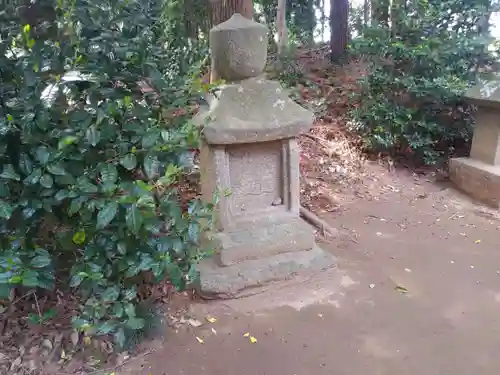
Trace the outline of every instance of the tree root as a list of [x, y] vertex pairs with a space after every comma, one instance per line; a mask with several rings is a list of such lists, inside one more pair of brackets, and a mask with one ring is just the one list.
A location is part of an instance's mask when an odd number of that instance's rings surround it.
[[302, 206], [300, 206], [300, 215], [307, 221], [322, 231], [323, 236], [327, 237], [326, 236], [327, 231], [331, 236], [335, 238], [339, 238], [343, 236], [347, 237], [350, 240], [355, 243], [360, 243], [356, 239], [352, 238], [347, 232], [342, 231], [342, 233], [337, 229], [329, 225], [323, 220], [309, 210]]
[[312, 212], [300, 205], [300, 215], [307, 221], [322, 231], [322, 234], [325, 235], [327, 231], [332, 237], [337, 238], [339, 235], [339, 231], [327, 224], [327, 223]]

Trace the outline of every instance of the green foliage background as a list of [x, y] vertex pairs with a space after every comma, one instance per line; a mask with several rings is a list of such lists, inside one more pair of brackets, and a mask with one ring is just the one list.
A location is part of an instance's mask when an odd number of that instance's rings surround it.
[[361, 81], [361, 91], [353, 98], [361, 104], [353, 110], [354, 129], [364, 134], [369, 148], [387, 153], [411, 156], [430, 165], [453, 152], [456, 146], [466, 146], [470, 140], [473, 123], [471, 107], [465, 103], [463, 96], [466, 90], [475, 80], [479, 68], [491, 63], [489, 53], [486, 47], [489, 42], [488, 33], [478, 29], [478, 23], [490, 10], [489, 1], [481, 0], [464, 2], [455, 0], [439, 1], [419, 0], [407, 2], [406, 8], [392, 13], [392, 27], [377, 23], [363, 29], [363, 36], [353, 41], [351, 51], [367, 60], [370, 73]]
[[195, 265], [206, 254], [200, 246], [200, 235], [211, 224], [211, 206], [196, 200], [190, 202], [187, 212], [181, 208], [176, 185], [184, 172], [186, 151], [198, 147], [199, 131], [190, 121], [194, 101], [199, 95], [195, 78], [207, 53], [206, 44], [175, 34], [175, 13], [169, 13], [162, 2], [134, 0], [122, 1], [59, 0], [56, 4], [48, 3], [49, 14], [30, 24], [23, 17], [22, 9], [13, 6], [0, 12], [0, 98], [0, 292], [5, 299], [13, 288], [33, 290], [52, 290], [56, 284], [73, 288], [80, 294], [82, 303], [78, 314], [73, 321], [75, 328], [97, 334], [113, 334], [118, 344], [124, 345], [126, 330], [141, 330], [146, 323], [136, 308], [138, 301], [137, 287], [141, 280], [160, 281], [167, 276], [180, 290], [197, 277]]

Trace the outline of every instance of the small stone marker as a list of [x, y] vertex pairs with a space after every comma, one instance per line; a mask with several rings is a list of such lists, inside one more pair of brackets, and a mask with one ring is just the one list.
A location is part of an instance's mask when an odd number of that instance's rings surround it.
[[302, 269], [320, 270], [331, 266], [335, 259], [315, 245], [312, 228], [299, 218], [299, 150], [296, 139], [298, 134], [309, 129], [314, 119], [313, 114], [289, 99], [279, 83], [267, 80], [262, 74], [266, 63], [267, 47], [267, 27], [236, 14], [229, 20], [213, 28], [210, 33], [213, 66], [221, 78], [226, 82], [212, 99], [208, 110], [198, 116], [197, 120], [204, 125], [204, 142], [200, 155], [200, 166], [202, 193], [206, 201], [212, 201], [214, 194], [218, 194], [219, 202], [215, 210], [216, 232], [209, 235], [215, 250], [215, 255], [200, 265], [201, 289], [206, 292], [217, 293], [235, 293], [247, 287], [262, 284], [271, 280], [282, 279]]
[[477, 106], [477, 111], [475, 115], [476, 124], [474, 130], [471, 152], [469, 158], [454, 158], [450, 160], [450, 177], [457, 187], [480, 201], [496, 208], [500, 208], [500, 73], [493, 73], [481, 79], [478, 84], [469, 89], [466, 94], [466, 98], [473, 104]]

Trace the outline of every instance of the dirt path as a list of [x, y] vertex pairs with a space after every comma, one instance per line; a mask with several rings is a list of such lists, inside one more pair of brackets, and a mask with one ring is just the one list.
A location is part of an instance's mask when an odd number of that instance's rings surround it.
[[[131, 363], [128, 368], [117, 370], [115, 374], [188, 375], [365, 375], [443, 375], [498, 374], [500, 370], [500, 237], [500, 219], [485, 207], [474, 205], [451, 189], [413, 178], [403, 173], [398, 177], [389, 174], [369, 188], [371, 197], [352, 201], [333, 214], [325, 216], [334, 226], [345, 228], [358, 243], [345, 239], [322, 245], [338, 258], [338, 268], [326, 271], [313, 277], [299, 276], [290, 281], [274, 284], [267, 292], [246, 299], [195, 304], [191, 308], [193, 314], [203, 321], [206, 316], [216, 317], [218, 322], [167, 334], [164, 344], [154, 343], [155, 352]], [[243, 335], [247, 332], [258, 340], [253, 344]], [[199, 343], [196, 336], [205, 342]]]

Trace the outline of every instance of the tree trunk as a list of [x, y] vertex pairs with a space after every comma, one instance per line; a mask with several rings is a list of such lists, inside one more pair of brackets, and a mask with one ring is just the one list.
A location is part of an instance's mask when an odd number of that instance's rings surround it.
[[286, 52], [288, 45], [288, 32], [286, 22], [286, 0], [278, 0], [276, 27], [278, 35], [278, 56], [282, 56]]
[[393, 36], [400, 34], [402, 27], [402, 22], [407, 10], [406, 11], [407, 5], [406, 0], [391, 0], [390, 12], [391, 22], [391, 31]]
[[488, 57], [488, 44], [492, 42], [490, 27], [490, 21], [493, 7], [489, 4], [485, 4], [484, 12], [478, 19], [476, 23], [477, 31], [479, 36], [484, 38], [484, 43], [482, 48], [482, 52], [479, 56], [477, 66], [478, 69], [484, 69], [489, 64]]
[[389, 27], [389, 14], [390, 0], [371, 0], [372, 20], [372, 25], [379, 25]]
[[348, 42], [349, 32], [348, 22], [349, 0], [331, 0], [330, 18], [331, 36], [330, 42], [331, 50], [331, 55], [332, 61], [335, 61], [342, 57], [346, 51]]
[[217, 25], [227, 20], [235, 13], [239, 13], [243, 16], [249, 19], [253, 18], [253, 0], [210, 0], [211, 21], [213, 26]]
[[364, 0], [363, 5], [363, 23], [366, 28], [369, 25], [370, 21], [370, 4], [369, 0]]
[[321, 42], [324, 42], [325, 32], [325, 25], [327, 18], [325, 14], [325, 0], [321, 0], [321, 10], [320, 8], [321, 14]]

